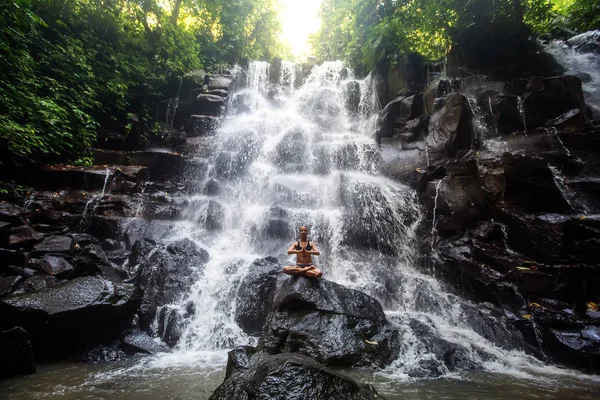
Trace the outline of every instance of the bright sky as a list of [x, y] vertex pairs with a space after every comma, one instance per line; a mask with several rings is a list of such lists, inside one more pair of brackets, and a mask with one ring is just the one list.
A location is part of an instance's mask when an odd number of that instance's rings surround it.
[[279, 0], [282, 8], [281, 14], [282, 28], [281, 36], [283, 43], [288, 42], [291, 46], [293, 54], [302, 59], [309, 54], [308, 38], [311, 33], [315, 32], [319, 29], [321, 21], [318, 15], [321, 0]]

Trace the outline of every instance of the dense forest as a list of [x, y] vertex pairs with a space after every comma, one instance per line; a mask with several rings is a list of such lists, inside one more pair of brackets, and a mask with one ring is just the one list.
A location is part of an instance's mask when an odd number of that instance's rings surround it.
[[275, 0], [17, 0], [0, 0], [0, 169], [8, 170], [33, 163], [64, 161], [85, 162], [86, 149], [93, 143], [99, 125], [129, 130], [135, 120], [148, 119], [156, 102], [168, 95], [173, 80], [194, 69], [239, 63], [242, 59], [268, 59], [279, 51], [279, 22]]
[[312, 37], [312, 46], [319, 59], [344, 59], [356, 66], [369, 70], [381, 61], [394, 62], [399, 55], [416, 52], [431, 60], [438, 60], [447, 53], [457, 35], [473, 24], [491, 27], [502, 25], [513, 31], [519, 29], [523, 24], [536, 36], [550, 35], [554, 37], [571, 36], [574, 32], [600, 28], [600, 1], [596, 0], [392, 0], [375, 1], [350, 0], [323, 0], [321, 8], [321, 19], [328, 22]]
[[[198, 68], [213, 69], [251, 59], [269, 60], [285, 53], [279, 39], [280, 25], [277, 0], [70, 0], [0, 0], [0, 176], [16, 167], [53, 162], [86, 163], [88, 149], [95, 139], [99, 127], [115, 130], [126, 135], [136, 124], [151, 132], [152, 111], [160, 100], [174, 96], [179, 76]], [[450, 49], [457, 34], [472, 24], [515, 27], [526, 26], [532, 34], [557, 36], [600, 27], [600, 1], [593, 0], [323, 0], [321, 7], [322, 28], [311, 38], [314, 54], [318, 60], [344, 59], [365, 73], [381, 62], [394, 63], [399, 55], [417, 52], [431, 60], [440, 59]]]

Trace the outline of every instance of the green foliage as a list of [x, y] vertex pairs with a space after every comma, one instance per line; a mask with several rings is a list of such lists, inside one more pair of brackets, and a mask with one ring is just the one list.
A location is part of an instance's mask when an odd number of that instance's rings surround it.
[[567, 16], [573, 28], [580, 30], [598, 27], [600, 20], [599, 0], [323, 0], [321, 7], [321, 19], [326, 21], [318, 32], [310, 38], [315, 55], [322, 59], [346, 59], [354, 66], [370, 69], [380, 62], [394, 63], [401, 55], [413, 52], [419, 53], [429, 60], [440, 59], [447, 53], [458, 34], [472, 24], [484, 26], [503, 25], [517, 29], [524, 24], [535, 34], [547, 33], [555, 27], [560, 16]]
[[243, 57], [256, 58], [271, 57], [278, 48], [277, 34], [279, 29], [275, 0], [0, 0], [0, 165], [7, 169], [26, 164], [81, 159], [81, 154], [94, 143], [98, 127], [129, 133], [133, 114], [142, 127], [150, 126], [152, 111], [157, 102], [174, 94], [169, 92], [176, 77], [206, 64], [238, 62]]

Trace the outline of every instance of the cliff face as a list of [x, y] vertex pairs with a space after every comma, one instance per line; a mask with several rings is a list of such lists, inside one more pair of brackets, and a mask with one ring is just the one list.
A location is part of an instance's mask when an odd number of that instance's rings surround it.
[[[494, 49], [493, 43], [478, 40], [476, 47], [461, 47], [452, 54], [447, 77], [436, 79], [424, 87], [422, 80], [406, 81], [403, 89], [381, 112], [376, 136], [381, 146], [384, 173], [416, 189], [427, 216], [420, 229], [422, 268], [442, 278], [473, 298], [500, 306], [513, 324], [543, 356], [555, 362], [593, 369], [599, 366], [600, 313], [598, 309], [600, 221], [598, 217], [600, 127], [594, 119], [593, 104], [586, 104], [581, 79], [576, 76], [559, 74], [564, 70], [535, 43], [521, 44], [514, 49], [523, 49], [522, 59], [513, 52], [494, 55], [494, 68], [484, 56]], [[404, 77], [420, 77], [412, 63], [404, 68], [414, 72]], [[382, 80], [381, 87], [391, 89], [397, 82]], [[537, 47], [536, 57], [526, 50]], [[486, 48], [487, 52], [477, 54], [477, 48]]]

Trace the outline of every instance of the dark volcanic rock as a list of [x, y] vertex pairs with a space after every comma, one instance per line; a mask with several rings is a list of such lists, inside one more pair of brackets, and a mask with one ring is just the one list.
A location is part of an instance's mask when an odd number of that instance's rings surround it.
[[0, 331], [0, 358], [2, 361], [0, 364], [0, 379], [22, 374], [31, 374], [36, 372], [36, 368], [33, 362], [33, 353], [31, 344], [27, 332], [18, 326], [9, 330], [4, 331]]
[[452, 157], [456, 156], [458, 151], [472, 148], [471, 116], [467, 99], [463, 96], [458, 94], [452, 94], [445, 99], [445, 105], [439, 110], [431, 115], [429, 126], [429, 133], [427, 139], [427, 145], [429, 149], [429, 157], [432, 162], [439, 161], [445, 157]]
[[270, 353], [296, 352], [308, 355], [324, 365], [341, 366], [384, 366], [390, 363], [397, 355], [400, 342], [398, 332], [392, 329], [386, 319], [380, 304], [373, 298], [361, 292], [324, 280], [314, 280], [303, 278], [281, 276], [278, 280], [274, 296], [272, 310], [267, 319], [258, 347]]
[[580, 79], [574, 76], [565, 75], [551, 78], [531, 77], [527, 85], [527, 91], [524, 97], [524, 102], [526, 111], [528, 118], [528, 124], [531, 128], [543, 126], [547, 120], [553, 119], [568, 111], [575, 109], [579, 110], [584, 118], [586, 109]]
[[32, 250], [33, 254], [54, 253], [64, 253], [68, 254], [72, 250], [73, 242], [72, 238], [65, 236], [56, 235], [47, 237], [41, 242], [35, 245]]
[[211, 136], [215, 134], [220, 125], [220, 117], [200, 115], [192, 115], [189, 119], [186, 126], [186, 132], [188, 135], [188, 137], [207, 136]]
[[60, 278], [64, 278], [71, 274], [73, 270], [73, 266], [67, 261], [64, 258], [56, 256], [46, 255], [40, 262], [41, 269], [48, 274], [52, 276], [56, 276]]
[[11, 293], [22, 280], [22, 276], [15, 276], [1, 277], [0, 275], [0, 297], [6, 296], [7, 295]]
[[225, 210], [223, 206], [218, 202], [214, 200], [210, 200], [208, 204], [205, 212], [201, 218], [201, 222], [205, 228], [212, 231], [221, 230], [223, 229], [225, 222]]
[[139, 263], [138, 276], [138, 283], [143, 292], [143, 297], [140, 309], [140, 319], [141, 329], [148, 332], [155, 316], [157, 308], [174, 302], [189, 286], [198, 270], [204, 266], [209, 257], [207, 251], [200, 248], [188, 238], [180, 241], [171, 243], [164, 248], [160, 248], [153, 252], [148, 258], [144, 259], [143, 254], [149, 254], [142, 249], [143, 245], [134, 245], [140, 248], [135, 253], [142, 256], [140, 261], [132, 252], [133, 265]]
[[17, 248], [24, 246], [28, 246], [33, 244], [41, 240], [42, 236], [36, 231], [28, 225], [24, 225], [22, 226], [18, 226], [10, 229], [9, 234], [9, 239], [8, 243], [10, 247]]
[[99, 277], [83, 277], [46, 289], [26, 294], [8, 297], [0, 301], [0, 310], [4, 318], [0, 324], [6, 327], [22, 326], [30, 333], [36, 354], [49, 355], [57, 353], [63, 354], [81, 346], [87, 346], [97, 341], [104, 342], [116, 339], [129, 322], [139, 304], [139, 297], [133, 285], [116, 284]]
[[272, 297], [281, 267], [277, 259], [273, 257], [269, 257], [261, 259], [255, 260], [250, 268], [248, 273], [241, 283], [237, 294], [235, 318], [236, 322], [247, 334], [256, 335], [260, 334], [271, 306]]
[[122, 339], [121, 343], [121, 347], [126, 353], [131, 354], [142, 353], [149, 354], [153, 354], [169, 350], [164, 345], [160, 345], [144, 332], [138, 331], [128, 332]]
[[415, 95], [407, 97], [400, 96], [388, 103], [380, 114], [378, 121], [379, 127], [377, 134], [377, 138], [388, 137], [392, 136], [395, 128], [402, 128], [406, 126], [407, 121], [417, 118], [423, 113], [423, 99], [422, 95]]
[[321, 366], [308, 357], [297, 354], [286, 354], [272, 355], [256, 354], [249, 361], [245, 369], [236, 370], [218, 387], [210, 398], [211, 400], [228, 399], [244, 400], [257, 399], [320, 400], [339, 399], [356, 400], [379, 399], [383, 398], [370, 386], [360, 384], [350, 378]]

